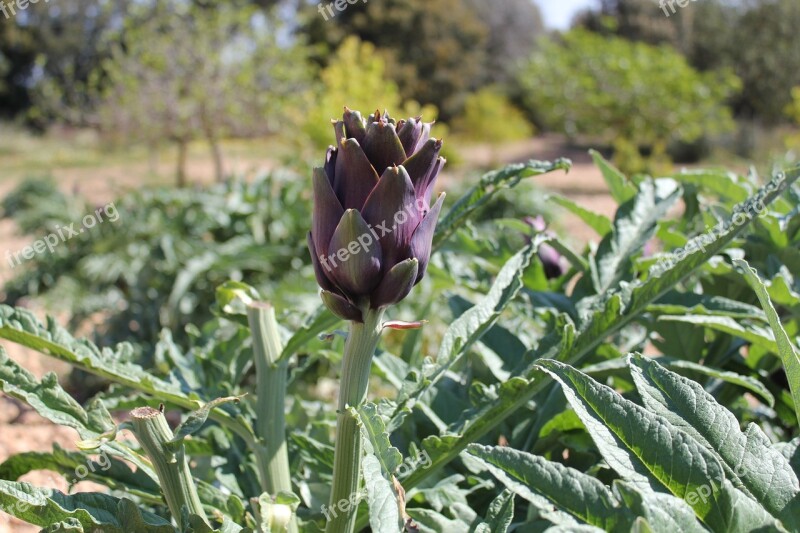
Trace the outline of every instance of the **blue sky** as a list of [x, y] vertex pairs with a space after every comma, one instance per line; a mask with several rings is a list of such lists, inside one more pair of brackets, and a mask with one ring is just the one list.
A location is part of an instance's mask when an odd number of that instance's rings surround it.
[[594, 7], [598, 3], [594, 0], [535, 0], [535, 3], [540, 7], [546, 24], [548, 28], [563, 29], [568, 28], [574, 14], [583, 9], [589, 7]]

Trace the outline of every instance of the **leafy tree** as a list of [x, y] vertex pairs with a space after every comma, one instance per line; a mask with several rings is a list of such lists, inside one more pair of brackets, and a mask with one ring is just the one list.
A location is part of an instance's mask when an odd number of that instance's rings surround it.
[[558, 40], [545, 41], [520, 74], [520, 83], [526, 90], [526, 101], [529, 108], [547, 127], [562, 131], [571, 136], [588, 135], [609, 143], [621, 138], [645, 147], [676, 140], [692, 142], [703, 135], [724, 132], [732, 127], [731, 113], [724, 103], [739, 85], [731, 73], [700, 73], [693, 69], [680, 54], [666, 46], [657, 47], [642, 43], [633, 43], [617, 37], [605, 37], [583, 30], [573, 30]]
[[108, 54], [105, 40], [112, 29], [120, 24], [131, 2], [127, 0], [112, 2], [101, 0], [74, 0], [67, 2], [46, 2], [30, 3], [25, 10], [17, 10], [17, 15], [0, 25], [0, 63], [7, 64], [7, 69], [0, 69], [0, 76], [4, 76], [5, 87], [0, 89], [0, 108], [8, 117], [24, 112], [33, 125], [44, 126], [55, 117], [69, 118], [71, 122], [81, 122], [86, 116], [73, 111], [85, 109], [89, 96], [87, 82], [92, 72]]
[[472, 140], [479, 140], [493, 144], [523, 139], [533, 136], [533, 129], [520, 110], [512, 105], [498, 87], [493, 86], [484, 88], [467, 98], [465, 105], [464, 112], [453, 121], [453, 132]]
[[[800, 4], [793, 0], [768, 0], [758, 3], [744, 13], [733, 36], [739, 44], [734, 48], [735, 54], [733, 60], [737, 73], [744, 80], [740, 106], [743, 112], [754, 115], [768, 121], [776, 121], [784, 118], [783, 111], [792, 100], [791, 89], [800, 84], [800, 34], [797, 30], [800, 25]], [[741, 36], [746, 36], [746, 43], [740, 43]]]
[[429, 105], [422, 107], [415, 101], [404, 102], [395, 83], [387, 80], [386, 64], [382, 56], [371, 43], [362, 42], [354, 35], [345, 40], [336, 52], [329, 65], [320, 72], [321, 83], [308, 94], [308, 102], [302, 115], [302, 133], [310, 138], [316, 148], [325, 148], [331, 143], [332, 129], [325, 119], [341, 114], [342, 101], [352, 109], [373, 110], [377, 108], [392, 110], [397, 116], [415, 116], [422, 115], [426, 121], [435, 120], [437, 113], [436, 107]]
[[[468, 0], [383, 0], [379, 2], [349, 4], [343, 12], [334, 11], [335, 17], [322, 16], [315, 7], [309, 8], [302, 34], [308, 36], [312, 44], [320, 45], [319, 63], [327, 64], [325, 58], [350, 35], [375, 45], [385, 58], [388, 79], [397, 84], [402, 98], [436, 105], [445, 121], [459, 112], [468, 93], [482, 85], [487, 64], [486, 46], [489, 32], [474, 10], [469, 7]], [[328, 2], [322, 2], [322, 10]]]
[[227, 136], [249, 136], [277, 131], [296, 98], [308, 87], [309, 77], [301, 49], [277, 44], [275, 23], [253, 8], [211, 9], [175, 5], [157, 9], [144, 19], [130, 18], [119, 44], [97, 74], [102, 80], [98, 113], [99, 121], [106, 131], [145, 142], [153, 149], [167, 139], [178, 146], [177, 178], [181, 185], [185, 180], [185, 168], [188, 142], [196, 138], [205, 138], [213, 151], [216, 179], [221, 180], [224, 172], [220, 140]]
[[520, 62], [528, 57], [534, 48], [537, 39], [545, 33], [544, 23], [539, 7], [530, 0], [497, 0], [490, 2], [483, 0], [470, 0], [470, 8], [476, 12], [488, 31], [486, 47], [487, 54], [486, 77], [490, 83], [506, 83], [513, 80], [514, 73]]

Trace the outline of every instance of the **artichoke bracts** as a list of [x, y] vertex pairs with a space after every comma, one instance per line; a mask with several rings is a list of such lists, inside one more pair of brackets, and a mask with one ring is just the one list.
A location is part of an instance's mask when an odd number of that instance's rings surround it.
[[432, 190], [446, 159], [439, 156], [443, 141], [430, 138], [431, 123], [422, 123], [421, 117], [397, 121], [377, 111], [364, 120], [359, 112], [345, 108], [343, 119], [333, 122], [337, 146], [328, 148], [324, 166], [313, 170], [314, 204], [312, 230], [308, 236], [308, 244], [324, 303], [335, 314], [343, 319], [362, 322], [364, 310], [383, 308], [402, 300], [424, 276], [431, 252], [431, 244], [444, 196], [440, 195], [434, 205], [430, 205]]

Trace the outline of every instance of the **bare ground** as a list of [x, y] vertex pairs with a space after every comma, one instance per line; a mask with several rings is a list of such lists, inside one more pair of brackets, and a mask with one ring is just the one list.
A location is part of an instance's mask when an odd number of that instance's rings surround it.
[[[464, 157], [466, 167], [489, 166], [495, 162], [514, 162], [534, 159], [549, 160], [564, 156], [573, 160], [573, 167], [569, 173], [558, 172], [535, 178], [541, 187], [566, 195], [585, 207], [610, 216], [614, 214], [615, 204], [610, 197], [600, 174], [585, 151], [567, 149], [559, 137], [545, 136], [495, 149], [479, 146], [470, 148]], [[53, 425], [19, 402], [0, 395], [0, 462], [17, 453], [25, 451], [51, 451], [55, 443], [66, 449], [74, 449], [78, 436], [74, 430]], [[127, 191], [159, 180], [148, 173], [146, 162], [140, 164], [108, 166], [101, 169], [71, 168], [53, 170], [52, 174], [63, 189], [83, 195], [93, 203], [100, 205], [110, 201]], [[52, 371], [62, 377], [69, 371], [66, 365], [11, 343], [2, 342], [9, 356], [38, 377]], [[69, 489], [65, 480], [60, 476], [48, 471], [35, 471], [20, 479], [38, 486], [66, 491], [97, 490], [90, 483], [82, 482]], [[17, 234], [13, 221], [0, 219], [0, 242], [6, 250], [16, 251], [27, 245], [31, 239]], [[572, 241], [584, 243], [597, 238], [593, 230], [574, 217], [565, 213], [558, 225], [568, 228]], [[193, 182], [208, 183], [212, 181], [212, 165], [209, 159], [197, 158], [189, 166], [188, 173]], [[266, 160], [254, 160], [241, 157], [226, 162], [227, 169], [237, 173], [246, 173], [271, 166]], [[40, 531], [39, 527], [27, 525], [0, 511], [0, 532], [26, 533]], [[0, 286], [14, 274], [6, 260], [0, 260]], [[0, 181], [0, 199], [17, 184], [17, 180]], [[168, 176], [171, 169], [168, 162], [162, 162], [157, 171], [160, 176]], [[446, 175], [442, 181], [443, 188], [447, 188], [448, 180]]]

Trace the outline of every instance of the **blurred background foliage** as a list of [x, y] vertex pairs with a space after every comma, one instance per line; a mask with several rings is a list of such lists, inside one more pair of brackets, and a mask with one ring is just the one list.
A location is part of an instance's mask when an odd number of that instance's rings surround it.
[[[703, 0], [669, 14], [654, 0], [598, 0], [559, 32], [546, 27], [540, 5], [530, 0], [374, 0], [349, 4], [340, 12], [332, 3], [297, 0], [226, 1], [200, 0], [63, 0], [33, 4], [0, 24], [0, 162], [6, 170], [6, 190], [20, 186], [4, 203], [4, 213], [28, 239], [75, 220], [91, 207], [77, 183], [72, 194], [53, 177], [63, 168], [92, 169], [93, 175], [134, 175], [109, 188], [127, 219], [123, 229], [107, 224], [14, 272], [1, 297], [10, 303], [52, 295], [51, 304], [67, 304], [74, 327], [105, 309], [99, 338], [110, 343], [132, 332], [146, 353], [165, 326], [182, 342], [182, 327], [207, 320], [215, 282], [242, 278], [264, 290], [296, 275], [298, 293], [308, 289], [308, 264], [301, 246], [308, 217], [307, 171], [333, 139], [328, 119], [339, 114], [343, 104], [366, 112], [385, 107], [395, 114], [436, 120], [435, 135], [446, 139], [447, 188], [458, 193], [465, 170], [458, 165], [467, 158], [473, 168], [536, 157], [579, 153], [595, 145], [626, 173], [670, 174], [675, 164], [724, 163], [743, 171], [755, 161], [777, 165], [794, 161], [800, 148], [800, 6], [793, 0]], [[535, 195], [521, 195], [513, 200], [499, 196], [488, 217], [519, 218], [545, 212], [546, 204]], [[200, 184], [193, 161], [200, 154], [208, 160], [215, 188], [169, 188]], [[253, 249], [270, 246], [272, 263], [259, 264]], [[242, 173], [241, 159], [263, 163]], [[146, 161], [146, 179], [131, 169]], [[553, 149], [544, 155], [535, 152], [545, 145]]]
[[[20, 127], [41, 133], [55, 126], [95, 130], [105, 148], [142, 146], [154, 161], [164, 145], [174, 152], [177, 182], [186, 183], [188, 145], [196, 140], [208, 145], [218, 181], [226, 175], [226, 140], [275, 136], [303, 160], [329, 140], [320, 123], [336, 113], [344, 100], [353, 108], [386, 107], [450, 125], [455, 135], [498, 142], [531, 136], [533, 131], [566, 133], [570, 143], [600, 145], [623, 154], [614, 159], [626, 170], [648, 168], [648, 161], [694, 162], [708, 156], [769, 159], [792, 139], [791, 91], [800, 84], [799, 4], [791, 0], [703, 0], [672, 12], [655, 0], [601, 0], [575, 16], [569, 32], [547, 30], [539, 6], [530, 0], [502, 0], [489, 3], [476, 0], [383, 0], [348, 4], [339, 12], [332, 3], [289, 0], [216, 2], [211, 0], [151, 0], [145, 1], [65, 0], [32, 5], [0, 24], [0, 116]], [[509, 128], [496, 128], [500, 116], [509, 121]]]

